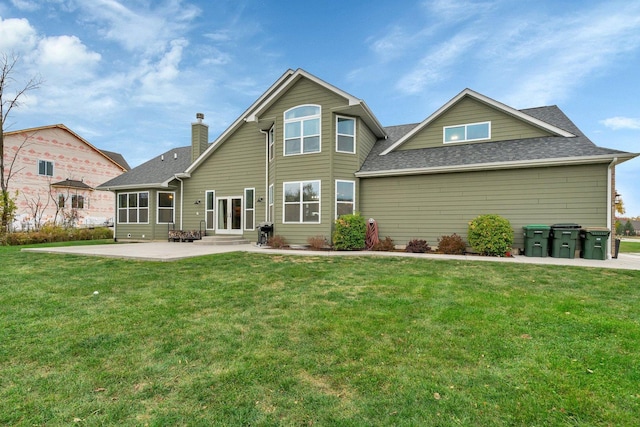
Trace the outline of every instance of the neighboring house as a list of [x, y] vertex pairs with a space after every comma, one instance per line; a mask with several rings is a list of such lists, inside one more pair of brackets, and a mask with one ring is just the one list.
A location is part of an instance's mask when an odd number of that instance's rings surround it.
[[273, 221], [274, 232], [294, 244], [305, 244], [310, 236], [323, 236], [330, 240], [335, 218], [342, 214], [357, 212], [378, 222], [380, 237], [389, 236], [399, 245], [418, 237], [435, 246], [440, 236], [457, 233], [465, 237], [469, 221], [480, 214], [497, 213], [509, 219], [515, 230], [515, 247], [523, 247], [522, 226], [528, 224], [578, 223], [584, 226], [609, 226], [613, 223], [614, 166], [638, 155], [595, 146], [556, 106], [516, 110], [467, 88], [419, 124], [383, 127], [364, 102], [302, 70], [288, 70], [210, 145], [202, 114], [192, 126], [192, 146], [173, 149], [100, 186], [117, 194], [116, 238], [166, 239], [169, 228], [189, 230], [202, 228], [209, 235], [238, 234], [255, 241], [257, 222]]
[[[5, 178], [10, 172], [9, 190], [17, 205], [16, 220], [12, 227], [17, 230], [32, 228], [37, 224], [49, 222], [63, 223], [80, 226], [101, 224], [114, 220], [114, 195], [110, 192], [95, 189], [102, 183], [122, 174], [130, 168], [122, 155], [104, 150], [100, 150], [62, 124], [53, 125], [8, 132], [4, 134]], [[15, 191], [19, 192], [15, 198]]]

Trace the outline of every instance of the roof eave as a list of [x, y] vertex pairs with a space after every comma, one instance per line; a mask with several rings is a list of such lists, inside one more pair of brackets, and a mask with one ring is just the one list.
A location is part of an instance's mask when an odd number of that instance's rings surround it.
[[638, 153], [626, 153], [622, 155], [618, 154], [612, 154], [583, 157], [544, 159], [534, 161], [528, 160], [508, 162], [498, 162], [464, 165], [458, 165], [429, 168], [417, 168], [371, 171], [361, 171], [354, 173], [357, 178], [400, 176], [411, 175], [439, 174], [446, 173], [492, 170], [514, 169], [540, 167], [604, 163], [608, 163], [617, 158], [617, 164], [618, 164], [638, 156]]

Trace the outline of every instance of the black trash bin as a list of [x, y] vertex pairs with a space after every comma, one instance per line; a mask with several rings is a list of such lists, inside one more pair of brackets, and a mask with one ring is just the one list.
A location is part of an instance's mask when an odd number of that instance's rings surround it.
[[559, 224], [555, 224], [551, 226], [551, 256], [558, 258], [569, 258], [571, 259], [575, 258], [576, 243], [581, 227], [579, 224], [571, 223], [563, 223]]

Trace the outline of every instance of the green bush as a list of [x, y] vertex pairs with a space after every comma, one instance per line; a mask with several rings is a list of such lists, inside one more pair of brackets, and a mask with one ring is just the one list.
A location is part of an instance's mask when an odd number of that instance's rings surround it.
[[477, 252], [484, 255], [495, 256], [504, 256], [507, 252], [511, 250], [514, 238], [514, 233], [510, 223], [507, 219], [495, 214], [485, 214], [477, 217], [469, 222], [468, 233], [468, 241], [472, 248]]
[[466, 249], [466, 244], [460, 236], [455, 233], [449, 236], [441, 236], [438, 240], [438, 251], [444, 254], [457, 254], [461, 255], [465, 253]]
[[333, 245], [336, 250], [360, 250], [365, 248], [366, 226], [366, 220], [358, 213], [354, 214], [342, 215], [335, 222], [335, 230], [332, 236]]

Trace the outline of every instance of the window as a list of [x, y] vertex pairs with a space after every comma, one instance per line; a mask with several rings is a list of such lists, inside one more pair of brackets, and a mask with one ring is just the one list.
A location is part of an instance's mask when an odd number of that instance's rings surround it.
[[274, 158], [275, 152], [274, 154], [275, 148], [275, 128], [276, 127], [272, 126], [269, 131], [268, 134], [268, 151], [269, 161], [272, 161]]
[[336, 180], [336, 218], [342, 215], [350, 214], [354, 214], [355, 202], [355, 181], [346, 181]]
[[71, 196], [72, 200], [72, 209], [84, 209], [84, 196], [80, 195], [73, 195]]
[[58, 197], [58, 207], [62, 209], [63, 208], [65, 207], [65, 197], [63, 194], [59, 194]]
[[444, 127], [444, 143], [452, 143], [470, 141], [490, 139], [491, 131], [490, 122], [484, 122], [480, 123], [475, 123], [456, 126]]
[[211, 190], [212, 191], [206, 191], [205, 198], [205, 202], [206, 202], [205, 206], [206, 228], [209, 229], [215, 229], [215, 191]]
[[158, 192], [158, 202], [157, 223], [174, 223], [174, 201], [175, 193], [171, 192]]
[[306, 105], [293, 108], [284, 113], [284, 156], [320, 152], [320, 107], [313, 105]]
[[275, 185], [271, 184], [268, 189], [268, 208], [269, 206], [268, 215], [268, 221], [270, 222], [274, 222], [275, 215], [274, 214], [274, 186]]
[[38, 174], [42, 176], [53, 176], [53, 162], [49, 161], [42, 160], [38, 160]]
[[320, 223], [320, 181], [304, 181], [302, 182], [286, 182], [283, 184], [284, 190], [284, 223]]
[[245, 210], [245, 230], [255, 230], [255, 188], [244, 188]]
[[122, 193], [118, 194], [118, 223], [148, 223], [149, 207], [149, 192], [142, 192], [140, 193]]
[[355, 153], [355, 119], [338, 116], [336, 126], [336, 151], [347, 153]]

